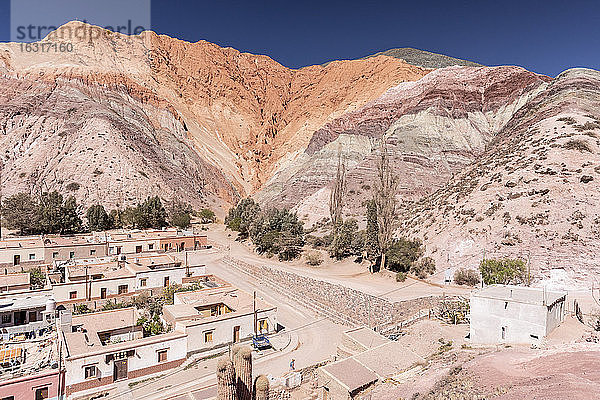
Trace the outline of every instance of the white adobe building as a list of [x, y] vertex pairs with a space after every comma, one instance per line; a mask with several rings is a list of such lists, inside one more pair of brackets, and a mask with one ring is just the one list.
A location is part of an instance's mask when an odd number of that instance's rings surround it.
[[534, 288], [509, 285], [491, 285], [472, 293], [470, 300], [470, 338], [473, 343], [490, 344], [504, 343], [509, 344], [537, 344], [564, 320], [565, 310], [566, 292], [550, 291], [540, 288]]

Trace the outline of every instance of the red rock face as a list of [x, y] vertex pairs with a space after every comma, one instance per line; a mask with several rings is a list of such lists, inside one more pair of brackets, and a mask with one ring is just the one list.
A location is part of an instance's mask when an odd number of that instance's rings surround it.
[[334, 176], [337, 149], [341, 147], [342, 151], [349, 160], [348, 185], [351, 192], [348, 202], [348, 215], [364, 215], [363, 202], [371, 197], [372, 182], [375, 176], [377, 152], [381, 138], [385, 134], [393, 165], [400, 179], [400, 197], [404, 200], [417, 200], [441, 187], [456, 173], [473, 162], [485, 149], [486, 144], [497, 134], [513, 115], [549, 78], [535, 74], [518, 67], [450, 67], [434, 71], [418, 81], [403, 83], [388, 90], [380, 97], [355, 111], [344, 114], [316, 131], [306, 149], [304, 158], [294, 174], [287, 178], [275, 180], [258, 195], [263, 201], [293, 207], [299, 205], [301, 214], [316, 207], [316, 203], [327, 197], [306, 201], [307, 197], [328, 186]]
[[[103, 34], [94, 42], [75, 42], [73, 53], [49, 54], [19, 52], [19, 45], [7, 44], [0, 47], [0, 69], [6, 77], [22, 79], [26, 82], [45, 82], [64, 96], [56, 97], [54, 108], [71, 110], [74, 116], [88, 115], [88, 111], [78, 109], [90, 99], [103, 107], [110, 105], [118, 118], [121, 112], [131, 109], [131, 114], [121, 119], [122, 126], [146, 125], [145, 135], [134, 140], [137, 146], [151, 146], [118, 157], [119, 169], [134, 170], [130, 165], [144, 164], [144, 159], [136, 159], [135, 152], [144, 155], [153, 153], [157, 137], [163, 137], [163, 131], [175, 131], [176, 141], [183, 145], [193, 164], [203, 165], [202, 171], [212, 169], [222, 176], [217, 180], [204, 171], [197, 173], [213, 183], [215, 187], [206, 186], [210, 193], [230, 203], [257, 190], [289, 156], [304, 149], [314, 131], [336, 116], [355, 109], [376, 98], [389, 88], [402, 82], [419, 79], [429, 71], [383, 55], [366, 60], [334, 62], [325, 67], [315, 66], [292, 71], [267, 57], [244, 53], [205, 42], [189, 43], [148, 32], [141, 36], [131, 37], [118, 34]], [[80, 134], [71, 138], [81, 142], [78, 146], [92, 158], [100, 150], [93, 147], [91, 124], [61, 115], [53, 115], [60, 127], [72, 123], [81, 127]], [[179, 184], [193, 188], [187, 197], [192, 198], [197, 185], [183, 176], [170, 183], [156, 182], [144, 187], [171, 197]], [[9, 161], [14, 165], [16, 176], [44, 167], [31, 163], [36, 157]], [[21, 87], [22, 96], [43, 107], [44, 98], [31, 87]], [[24, 122], [13, 120], [9, 108], [14, 106], [5, 102], [4, 125], [13, 127]], [[76, 89], [86, 100], [71, 101], [67, 93]], [[55, 182], [66, 181], [69, 176], [60, 176], [61, 171], [50, 171], [57, 177], [52, 187], [61, 188]], [[38, 110], [23, 110], [41, 119], [45, 112], [43, 108]], [[188, 169], [187, 162], [177, 162], [178, 169]], [[133, 172], [123, 180], [127, 186], [133, 180]], [[11, 83], [1, 89], [9, 97]], [[30, 121], [35, 131], [43, 126]], [[141, 133], [131, 133], [124, 136], [132, 139]], [[134, 184], [128, 191], [134, 193], [139, 191]], [[80, 180], [87, 182], [91, 176], [82, 176]], [[48, 131], [39, 131], [38, 136], [48, 135]], [[162, 166], [172, 170], [170, 161]]]
[[435, 71], [417, 82], [402, 84], [387, 91], [384, 95], [354, 112], [345, 115], [327, 124], [314, 134], [306, 150], [307, 154], [313, 154], [327, 144], [335, 140], [340, 134], [361, 135], [378, 138], [384, 134], [392, 123], [404, 115], [415, 114], [421, 111], [428, 110], [430, 114], [453, 119], [467, 118], [469, 113], [480, 112], [484, 113], [495, 112], [501, 107], [511, 104], [520, 97], [534, 89], [551, 78], [535, 74], [518, 67], [497, 67], [493, 68], [483, 67], [451, 67]]

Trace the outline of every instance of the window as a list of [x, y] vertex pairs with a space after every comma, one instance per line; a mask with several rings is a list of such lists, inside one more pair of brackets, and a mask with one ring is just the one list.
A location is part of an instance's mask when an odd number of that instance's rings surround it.
[[263, 319], [258, 321], [258, 327], [260, 332], [262, 333], [263, 331], [268, 332], [268, 321], [267, 319]]
[[85, 366], [84, 369], [84, 375], [85, 379], [95, 378], [97, 374], [97, 369], [95, 365], [90, 365], [92, 366]]
[[69, 254], [69, 258], [72, 259], [75, 257], [75, 253], [74, 251], [70, 251]]
[[15, 400], [15, 397], [13, 396], [7, 396], [9, 397], [4, 397], [0, 400]]
[[122, 246], [118, 246], [116, 250], [117, 250], [117, 254], [121, 254], [122, 252]]
[[168, 361], [167, 360], [167, 349], [162, 349], [164, 350], [159, 350], [157, 353], [158, 357], [158, 361], [159, 363]]
[[107, 288], [101, 288], [100, 293], [100, 298], [102, 299], [106, 299], [107, 293]]
[[14, 265], [20, 265], [20, 255], [14, 255], [13, 262]]
[[506, 337], [506, 327], [502, 327], [501, 334], [501, 338], [504, 340]]
[[30, 311], [29, 314], [29, 322], [37, 322], [37, 312], [35, 311]]
[[44, 400], [49, 398], [48, 393], [48, 387], [42, 387], [44, 388], [39, 388], [35, 390], [35, 400]]
[[69, 298], [72, 299], [76, 299], [77, 297], [77, 291], [72, 291], [70, 292], [69, 293]]
[[207, 343], [212, 343], [213, 341], [213, 330], [209, 330], [211, 331], [205, 331], [204, 334], [204, 342]]
[[5, 324], [10, 323], [11, 321], [11, 314], [3, 314], [2, 317], [2, 323]]
[[109, 247], [109, 253], [110, 255], [114, 254], [114, 247]]
[[126, 294], [128, 291], [128, 285], [119, 285], [118, 290], [118, 294]]
[[35, 258], [36, 258], [34, 253], [30, 253], [32, 254], [29, 254], [29, 260], [35, 260]]
[[147, 278], [141, 278], [140, 281], [140, 286], [142, 287], [146, 287], [147, 285]]
[[90, 249], [90, 255], [92, 256], [96, 255], [96, 249]]
[[54, 259], [58, 258], [59, 254], [58, 252], [53, 252], [52, 254], [52, 258]]
[[149, 250], [153, 250], [154, 248], [154, 244], [149, 244], [148, 247]]
[[168, 276], [166, 277], [164, 277], [164, 287], [168, 287], [170, 282], [170, 280]]
[[142, 251], [142, 245], [136, 245], [135, 250], [136, 253], [141, 253]]

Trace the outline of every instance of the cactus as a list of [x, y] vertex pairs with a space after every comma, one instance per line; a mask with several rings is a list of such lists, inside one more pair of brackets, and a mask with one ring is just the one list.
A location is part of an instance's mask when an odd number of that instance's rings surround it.
[[235, 370], [237, 384], [236, 385], [238, 400], [252, 400], [252, 350], [249, 346], [241, 347], [240, 345], [234, 353], [234, 359], [233, 359]]
[[235, 370], [232, 362], [230, 358], [226, 356], [219, 358], [217, 366], [217, 396], [218, 400], [236, 400], [236, 383]]
[[255, 381], [254, 388], [254, 400], [268, 400], [269, 396], [269, 382], [268, 378], [264, 375], [259, 375]]

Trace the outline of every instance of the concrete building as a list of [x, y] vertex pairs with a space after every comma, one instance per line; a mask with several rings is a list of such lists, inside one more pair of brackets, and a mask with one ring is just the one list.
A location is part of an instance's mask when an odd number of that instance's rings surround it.
[[472, 293], [470, 300], [470, 338], [473, 343], [490, 344], [502, 343], [519, 344], [537, 344], [564, 320], [566, 292], [548, 291], [544, 289], [505, 285], [491, 285]]
[[54, 322], [55, 303], [49, 290], [43, 290], [39, 291], [33, 291], [22, 293], [0, 295], [0, 336], [4, 341], [9, 340], [16, 335], [34, 333], [39, 334], [40, 331], [48, 329], [52, 327]]
[[17, 272], [21, 272], [25, 269], [44, 263], [44, 244], [42, 239], [38, 235], [29, 237], [7, 238], [0, 240], [0, 268], [4, 269], [3, 273]]
[[128, 256], [123, 255], [97, 258], [76, 259], [54, 263], [54, 270], [64, 270], [64, 275], [60, 275], [58, 280], [55, 274], [51, 273], [54, 277], [51, 281], [52, 289], [56, 301], [62, 304], [107, 299], [118, 297], [125, 297], [155, 288], [163, 288], [173, 284], [181, 285], [205, 276], [206, 270], [205, 265], [186, 266], [169, 254], [141, 254]]
[[188, 354], [209, 350], [237, 342], [250, 339], [254, 334], [255, 328], [257, 333], [269, 334], [275, 331], [278, 325], [276, 312], [277, 308], [259, 299], [254, 304], [254, 298], [250, 294], [230, 286], [214, 288], [207, 288], [196, 291], [176, 293], [173, 305], [165, 306], [163, 310], [164, 319], [169, 323], [174, 326], [175, 330], [186, 334], [188, 338], [187, 347]]
[[67, 396], [75, 392], [101, 387], [122, 380], [136, 378], [173, 368], [182, 364], [186, 358], [186, 335], [176, 331], [155, 336], [143, 337], [142, 328], [136, 325], [139, 315], [133, 307], [115, 310], [69, 317], [67, 313], [60, 316], [61, 340], [64, 346], [64, 358], [66, 370], [65, 381]]
[[0, 268], [4, 268], [4, 273], [15, 272], [21, 272], [33, 266], [44, 264], [50, 264], [54, 261], [91, 257], [102, 257], [110, 255], [129, 254], [148, 252], [178, 252], [186, 250], [197, 250], [207, 248], [207, 236], [191, 232], [174, 229], [164, 229], [162, 230], [117, 230], [87, 234], [63, 236], [57, 235], [17, 237], [13, 238], [3, 238], [0, 242]]
[[30, 289], [30, 273], [14, 273], [10, 274], [0, 275], [0, 293], [13, 292], [26, 290]]

